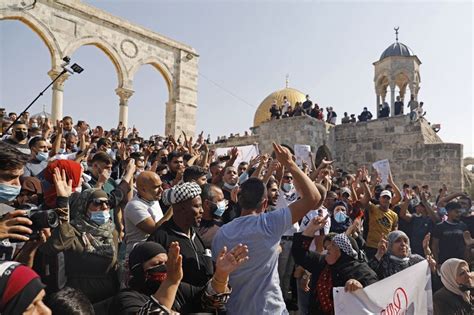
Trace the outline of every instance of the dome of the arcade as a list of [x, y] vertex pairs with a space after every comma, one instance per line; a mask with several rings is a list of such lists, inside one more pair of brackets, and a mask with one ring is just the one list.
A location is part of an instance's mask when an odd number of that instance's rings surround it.
[[254, 126], [257, 126], [266, 121], [270, 120], [270, 109], [274, 99], [280, 107], [283, 103], [283, 98], [286, 96], [291, 105], [294, 106], [296, 102], [304, 102], [306, 99], [305, 94], [293, 88], [286, 88], [281, 90], [273, 92], [265, 98], [259, 106], [255, 114], [254, 119]]
[[404, 56], [408, 57], [410, 56], [414, 56], [414, 55], [410, 48], [404, 44], [399, 42], [395, 42], [387, 48], [385, 49], [380, 58], [380, 60], [382, 60], [387, 57], [394, 56]]

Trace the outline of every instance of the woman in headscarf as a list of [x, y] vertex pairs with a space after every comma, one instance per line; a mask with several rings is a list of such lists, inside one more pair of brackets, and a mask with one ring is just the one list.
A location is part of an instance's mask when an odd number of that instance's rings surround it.
[[0, 314], [17, 315], [27, 315], [31, 314], [40, 315], [50, 315], [51, 311], [42, 301], [45, 294], [44, 290], [45, 286], [40, 280], [39, 275], [35, 273], [32, 269], [16, 262], [7, 261], [0, 264]]
[[378, 245], [378, 249], [376, 255], [369, 261], [369, 265], [378, 275], [379, 279], [383, 279], [403, 270], [419, 262], [424, 260], [424, 258], [417, 254], [411, 254], [410, 243], [408, 236], [403, 232], [399, 230], [396, 230], [389, 233], [386, 238], [384, 237], [381, 239]]
[[[112, 301], [108, 314], [121, 315], [136, 314], [144, 304], [150, 300], [150, 296], [154, 295], [168, 276], [167, 264], [172, 246], [177, 246], [178, 242], [172, 242], [168, 253], [160, 244], [153, 242], [145, 242], [135, 245], [129, 256], [130, 277], [129, 284], [129, 289], [122, 290]], [[231, 291], [225, 279], [236, 269], [248, 259], [248, 248], [243, 245], [239, 245], [229, 251], [225, 250], [221, 251], [216, 264], [215, 276], [204, 286], [193, 286], [184, 282], [180, 283], [173, 303], [172, 310], [185, 314], [208, 311], [213, 314], [223, 309]], [[220, 281], [214, 279], [220, 277]]]
[[82, 183], [82, 175], [83, 171], [81, 165], [75, 161], [69, 160], [57, 160], [48, 164], [44, 172], [45, 181], [43, 182], [43, 186], [45, 206], [48, 208], [53, 208], [57, 207], [57, 194], [54, 182], [55, 169], [58, 168], [60, 173], [64, 172], [66, 176], [67, 182], [72, 181], [72, 192], [80, 191]]
[[474, 314], [474, 304], [473, 297], [471, 293], [474, 289], [474, 275], [470, 270], [467, 262], [456, 258], [452, 258], [445, 261], [442, 265], [440, 269], [441, 280], [444, 286], [435, 293], [433, 299], [434, 315], [443, 315], [447, 314], [454, 315], [465, 315]]
[[58, 228], [54, 229], [51, 237], [40, 250], [47, 254], [53, 254], [64, 251], [66, 269], [65, 274], [67, 278], [66, 285], [81, 290], [93, 304], [113, 296], [118, 292], [117, 264], [118, 236], [114, 224], [110, 218], [108, 195], [101, 189], [88, 189], [81, 193], [71, 205], [71, 211], [77, 214], [70, 222], [62, 222]]
[[296, 233], [293, 240], [292, 253], [296, 263], [313, 274], [310, 286], [314, 288], [313, 294], [314, 298], [310, 301], [310, 314], [334, 314], [334, 304], [332, 291], [333, 287], [345, 286], [346, 291], [351, 292], [369, 285], [377, 281], [377, 276], [373, 270], [362, 260], [359, 249], [355, 240], [344, 233], [336, 234], [332, 239], [326, 238], [324, 242], [324, 246], [327, 254], [323, 255], [309, 251], [309, 247], [313, 239], [314, 232], [320, 229], [325, 225], [326, 219], [315, 217], [302, 234]]
[[331, 214], [331, 225], [330, 232], [339, 233], [344, 233], [348, 229], [352, 222], [348, 214], [348, 206], [346, 202], [342, 201], [336, 201], [333, 206], [330, 212]]

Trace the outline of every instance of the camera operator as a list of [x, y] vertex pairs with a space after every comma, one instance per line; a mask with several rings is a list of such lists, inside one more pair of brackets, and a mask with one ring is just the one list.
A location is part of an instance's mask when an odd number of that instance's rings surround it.
[[27, 211], [17, 210], [11, 206], [16, 198], [20, 193], [21, 189], [20, 182], [20, 177], [23, 173], [24, 166], [28, 160], [28, 156], [25, 155], [12, 146], [0, 141], [0, 232], [0, 260], [11, 260], [13, 257], [13, 253], [16, 246], [11, 244], [9, 240], [24, 241], [28, 241], [28, 237], [23, 234], [33, 233], [29, 226], [33, 223], [29, 219], [25, 217]]

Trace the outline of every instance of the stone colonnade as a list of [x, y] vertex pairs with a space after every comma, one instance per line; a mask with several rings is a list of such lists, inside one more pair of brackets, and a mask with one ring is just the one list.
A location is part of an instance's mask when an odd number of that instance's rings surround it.
[[[166, 105], [165, 134], [177, 135], [184, 131], [191, 136], [194, 135], [197, 106], [198, 55], [193, 48], [133, 24], [125, 20], [75, 0], [25, 0], [20, 2], [16, 0], [4, 0], [0, 5], [0, 20], [17, 20], [22, 22], [38, 34], [48, 48], [51, 56], [51, 70], [47, 73], [53, 81], [63, 69], [61, 65], [65, 56], [72, 57], [76, 50], [85, 45], [94, 45], [104, 52], [116, 68], [118, 85], [115, 91], [118, 97], [119, 119], [124, 126], [128, 126], [128, 103], [134, 92], [133, 87], [134, 76], [141, 66], [149, 64], [158, 70], [167, 83], [169, 99]], [[70, 74], [65, 73], [52, 87], [52, 97], [51, 114], [54, 121], [63, 118], [63, 92]]]

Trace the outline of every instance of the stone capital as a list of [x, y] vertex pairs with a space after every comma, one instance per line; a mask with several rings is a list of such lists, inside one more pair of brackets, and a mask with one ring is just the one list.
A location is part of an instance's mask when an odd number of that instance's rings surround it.
[[[63, 73], [60, 78], [57, 79], [53, 85], [53, 89], [63, 91], [65, 82], [70, 76], [71, 75], [67, 73]], [[61, 74], [62, 70], [61, 71], [56, 69], [50, 69], [52, 70], [48, 71], [48, 75], [50, 76], [51, 80], [54, 80]]]
[[118, 88], [114, 90], [119, 97], [120, 99], [120, 105], [125, 106], [127, 107], [129, 98], [133, 95], [134, 91], [130, 89], [124, 88]]

